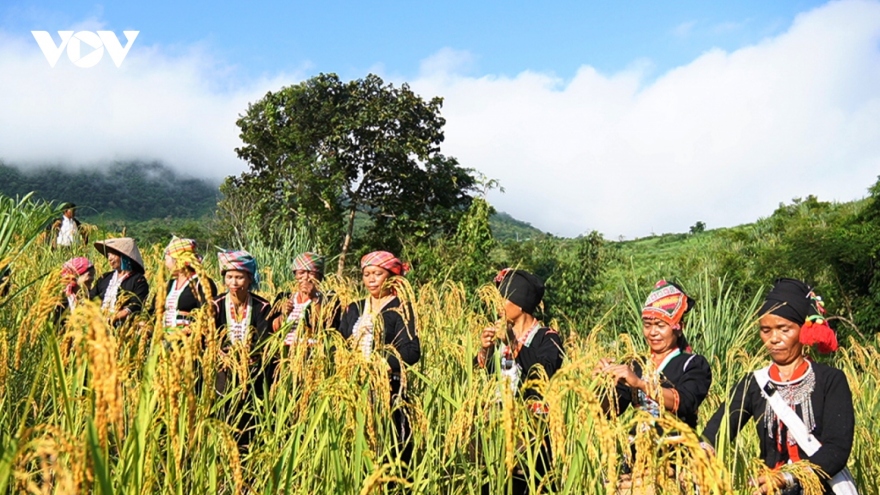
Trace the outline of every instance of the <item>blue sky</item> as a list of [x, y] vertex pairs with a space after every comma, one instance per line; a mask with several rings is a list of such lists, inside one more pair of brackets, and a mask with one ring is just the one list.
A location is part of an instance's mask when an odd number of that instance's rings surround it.
[[200, 44], [221, 63], [234, 65], [240, 78], [302, 70], [309, 73], [334, 72], [353, 79], [379, 67], [403, 77], [417, 76], [421, 60], [443, 48], [468, 51], [476, 57], [469, 71], [473, 74], [514, 75], [524, 70], [548, 72], [570, 79], [579, 67], [586, 64], [609, 74], [641, 61], [652, 64], [658, 73], [689, 61], [711, 48], [735, 49], [784, 31], [791, 23], [795, 15], [822, 3], [815, 1], [660, 2], [652, 1], [618, 2], [453, 1], [435, 2], [372, 1], [282, 2], [231, 2], [219, 7], [217, 2], [170, 2], [166, 1], [101, 3], [76, 1], [33, 2], [4, 2], [1, 29], [19, 34], [35, 30], [55, 30], [91, 19], [102, 21], [109, 30], [141, 30], [139, 43], [173, 48]]
[[[5, 0], [0, 11], [0, 160], [26, 167], [57, 163], [80, 167], [127, 159], [159, 160], [189, 175], [218, 179], [247, 169], [233, 151], [240, 143], [234, 120], [251, 103], [266, 93], [326, 71], [350, 80], [374, 72], [393, 84], [408, 83], [423, 97], [443, 96], [447, 126], [443, 152], [501, 183], [505, 190], [489, 193], [494, 206], [553, 234], [573, 236], [595, 229], [612, 238], [685, 231], [698, 220], [712, 228], [736, 225], [770, 214], [779, 203], [814, 193], [826, 201], [861, 198], [880, 172], [880, 0], [688, 2], [264, 2], [219, 4], [212, 2], [34, 2]], [[112, 30], [122, 39], [123, 29], [140, 32], [121, 68], [106, 58], [92, 68], [77, 67], [64, 55], [50, 68], [30, 31], [60, 31]]]

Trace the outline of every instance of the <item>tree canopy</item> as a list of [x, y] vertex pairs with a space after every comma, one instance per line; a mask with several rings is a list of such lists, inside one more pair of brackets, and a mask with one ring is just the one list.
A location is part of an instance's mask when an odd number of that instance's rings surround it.
[[341, 251], [339, 266], [340, 271], [355, 240], [355, 216], [359, 213], [369, 216], [368, 227], [359, 240], [372, 248], [400, 249], [403, 239], [424, 239], [439, 234], [454, 232], [460, 218], [469, 207], [477, 182], [471, 170], [462, 168], [455, 159], [440, 153], [445, 119], [439, 115], [443, 99], [437, 97], [425, 101], [404, 84], [397, 88], [374, 75], [345, 83], [334, 74], [321, 74], [304, 82], [267, 93], [262, 99], [249, 105], [247, 111], [237, 122], [244, 145], [236, 150], [238, 156], [248, 162], [250, 170], [227, 181], [227, 193], [253, 198], [252, 210], [269, 232], [293, 224], [305, 228], [323, 249]]

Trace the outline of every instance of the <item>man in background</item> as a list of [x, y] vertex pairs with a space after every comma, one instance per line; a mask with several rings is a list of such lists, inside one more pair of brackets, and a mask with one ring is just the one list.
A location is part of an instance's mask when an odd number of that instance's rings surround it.
[[76, 209], [76, 204], [68, 203], [61, 218], [54, 221], [51, 226], [51, 231], [50, 238], [53, 248], [58, 248], [60, 247], [69, 248], [77, 244], [81, 241], [84, 244], [88, 244], [87, 233], [80, 228], [81, 222], [75, 217]]

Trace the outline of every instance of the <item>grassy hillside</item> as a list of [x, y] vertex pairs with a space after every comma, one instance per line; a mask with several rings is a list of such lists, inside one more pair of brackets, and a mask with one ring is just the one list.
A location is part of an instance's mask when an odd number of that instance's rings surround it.
[[219, 194], [218, 185], [207, 181], [183, 176], [159, 163], [129, 162], [125, 163], [115, 163], [105, 168], [81, 169], [71, 169], [55, 166], [24, 171], [16, 167], [0, 163], [0, 193], [12, 197], [34, 192], [37, 199], [61, 202], [73, 202], [79, 206], [78, 215], [87, 220], [125, 220], [144, 221], [157, 218], [198, 218], [209, 214], [214, 210]]
[[514, 240], [521, 241], [548, 236], [540, 230], [529, 223], [515, 219], [510, 215], [504, 212], [497, 212], [491, 216], [489, 222], [492, 233], [495, 238], [500, 241]]

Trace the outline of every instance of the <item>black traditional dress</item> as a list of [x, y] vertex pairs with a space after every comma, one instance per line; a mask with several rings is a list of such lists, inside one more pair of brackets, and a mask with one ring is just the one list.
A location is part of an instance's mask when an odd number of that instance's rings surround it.
[[[672, 413], [692, 428], [696, 428], [698, 417], [698, 409], [701, 404], [708, 394], [712, 379], [711, 369], [707, 360], [699, 354], [692, 354], [676, 350], [658, 367], [661, 387], [675, 390], [678, 396], [678, 404]], [[660, 414], [658, 401], [648, 397], [640, 390], [635, 390], [624, 383], [618, 383], [616, 388], [617, 398], [617, 414], [623, 413], [630, 405], [647, 411], [656, 416]], [[643, 370], [638, 362], [632, 364], [634, 373], [643, 379]]]
[[[375, 347], [373, 340], [373, 326], [376, 313], [382, 318], [383, 343], [391, 346], [400, 354], [400, 359], [393, 353], [384, 354], [390, 370], [392, 408], [397, 397], [405, 401], [405, 391], [401, 390], [402, 359], [406, 365], [415, 365], [421, 357], [421, 349], [412, 306], [408, 304], [404, 306], [398, 297], [394, 297], [381, 308], [374, 310], [370, 307], [370, 299], [352, 303], [343, 314], [339, 326], [339, 331], [344, 338], [351, 339], [366, 356], [370, 355]], [[403, 461], [407, 462], [411, 455], [411, 427], [404, 407], [393, 408], [392, 416], [398, 441], [398, 447]]]
[[489, 373], [496, 373], [496, 361], [500, 361], [501, 373], [508, 377], [512, 386], [526, 399], [541, 399], [540, 394], [535, 390], [531, 388], [520, 390], [521, 385], [538, 376], [538, 368], [542, 369], [549, 379], [562, 366], [563, 358], [562, 342], [558, 332], [548, 327], [536, 325], [519, 340], [519, 350], [515, 352], [507, 345], [502, 345], [498, 351], [500, 360], [495, 357], [496, 349], [493, 347], [484, 358], [481, 354], [476, 359], [478, 364], [485, 367]]
[[123, 309], [128, 309], [131, 313], [117, 323], [118, 324], [141, 311], [149, 293], [149, 286], [144, 274], [140, 272], [121, 272], [111, 271], [102, 275], [94, 284], [89, 293], [89, 299], [98, 298], [102, 300], [102, 308], [112, 314]]
[[[320, 323], [316, 319], [322, 315], [316, 313], [316, 308], [321, 307], [320, 313], [327, 314], [324, 306], [333, 300], [333, 294], [326, 295], [319, 292], [315, 298], [300, 302], [295, 299], [292, 311], [285, 317], [281, 309], [285, 302], [295, 295], [289, 292], [282, 292], [277, 295], [272, 305], [273, 311], [269, 318], [270, 322], [283, 317], [285, 323], [291, 324], [284, 337], [284, 344], [288, 346], [292, 345], [300, 338], [302, 331], [310, 336]], [[334, 304], [334, 308], [330, 311], [328, 320], [324, 322], [324, 328], [339, 328], [341, 315], [339, 309], [338, 304]]]
[[176, 286], [177, 279], [170, 279], [166, 286], [166, 296], [164, 326], [168, 328], [182, 326], [188, 326], [192, 321], [190, 313], [202, 307], [210, 295], [217, 295], [216, 285], [211, 279], [207, 279], [207, 286], [198, 275], [194, 275], [178, 290]]
[[[714, 446], [717, 442], [723, 419], [727, 418], [729, 429], [729, 437], [732, 442], [749, 420], [754, 418], [760, 446], [760, 455], [767, 467], [776, 468], [790, 461], [807, 460], [821, 468], [829, 477], [833, 477], [846, 466], [852, 448], [854, 432], [854, 412], [851, 392], [845, 374], [838, 369], [817, 363], [807, 363], [807, 370], [800, 376], [796, 373], [793, 380], [787, 382], [775, 381], [771, 365], [770, 377], [777, 390], [795, 410], [809, 430], [822, 445], [814, 455], [808, 456], [788, 434], [788, 430], [768, 406], [753, 374], [749, 374], [737, 384], [727, 405], [722, 404], [710, 420], [703, 432], [703, 437]], [[833, 493], [823, 479], [825, 493]]]
[[[235, 314], [228, 292], [214, 299], [215, 325], [221, 340], [220, 346], [223, 352], [235, 351], [234, 344], [246, 345], [250, 353], [249, 382], [257, 397], [264, 397], [267, 389], [271, 383], [271, 377], [274, 373], [273, 367], [264, 362], [259, 353], [254, 353], [253, 349], [261, 346], [269, 335], [269, 316], [272, 308], [268, 301], [251, 293], [243, 314]], [[240, 433], [238, 440], [239, 445], [248, 445], [253, 435], [253, 417], [246, 406], [237, 425]], [[225, 369], [219, 369], [215, 377], [215, 389], [218, 394], [225, 394], [229, 388], [229, 372]], [[263, 365], [268, 365], [260, 372]]]

